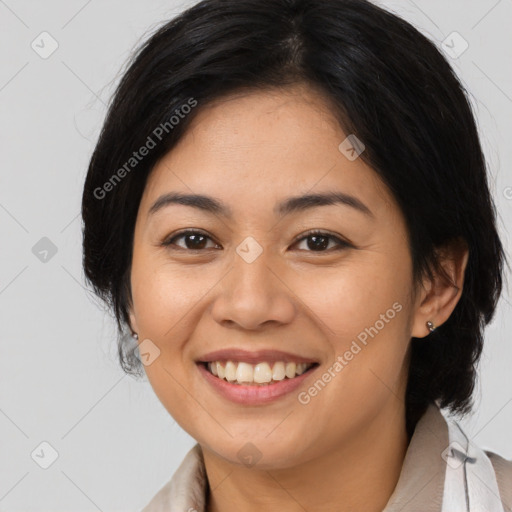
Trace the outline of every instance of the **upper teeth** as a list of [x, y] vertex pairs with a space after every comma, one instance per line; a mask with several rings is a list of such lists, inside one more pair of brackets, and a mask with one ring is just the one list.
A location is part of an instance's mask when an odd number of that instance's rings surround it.
[[281, 381], [286, 377], [290, 379], [302, 374], [314, 364], [312, 363], [301, 363], [297, 364], [292, 362], [275, 362], [272, 367], [268, 362], [262, 362], [254, 365], [244, 362], [238, 362], [228, 361], [222, 364], [219, 360], [214, 362], [209, 362], [207, 366], [210, 372], [222, 379], [232, 382], [236, 381], [239, 383], [268, 383], [272, 381]]

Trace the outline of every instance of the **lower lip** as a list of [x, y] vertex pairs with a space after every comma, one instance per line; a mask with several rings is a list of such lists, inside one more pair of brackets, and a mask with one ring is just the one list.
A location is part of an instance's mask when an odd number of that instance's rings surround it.
[[201, 362], [197, 364], [200, 372], [211, 385], [217, 391], [224, 397], [238, 404], [257, 405], [267, 404], [296, 390], [315, 370], [318, 366], [313, 367], [304, 373], [291, 379], [286, 378], [273, 384], [263, 385], [256, 385], [234, 384], [213, 375]]

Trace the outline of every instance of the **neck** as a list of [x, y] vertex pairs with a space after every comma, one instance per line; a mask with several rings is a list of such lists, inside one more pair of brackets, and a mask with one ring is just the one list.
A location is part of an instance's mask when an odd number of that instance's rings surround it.
[[357, 435], [349, 440], [340, 440], [339, 444], [313, 459], [299, 465], [283, 469], [258, 470], [256, 466], [249, 468], [228, 462], [209, 450], [203, 450], [206, 472], [209, 484], [206, 512], [256, 512], [262, 510], [278, 510], [282, 512], [301, 512], [305, 510], [346, 512], [356, 510], [368, 512], [382, 512], [397, 484], [407, 449], [409, 440], [406, 429], [404, 406], [400, 401], [401, 408], [395, 404], [395, 408], [379, 415], [370, 423], [357, 431]]

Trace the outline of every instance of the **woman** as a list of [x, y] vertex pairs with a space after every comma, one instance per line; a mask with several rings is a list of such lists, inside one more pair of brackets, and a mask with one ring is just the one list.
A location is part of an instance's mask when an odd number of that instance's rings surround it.
[[[96, 293], [110, 304], [119, 323], [121, 363], [126, 372], [145, 374], [166, 410], [197, 442], [167, 485], [159, 491], [143, 511], [352, 511], [505, 511], [512, 507], [512, 462], [476, 446], [447, 413], [463, 415], [471, 411], [477, 364], [483, 345], [483, 327], [492, 319], [501, 290], [504, 257], [475, 122], [463, 87], [438, 49], [408, 23], [367, 1], [355, 0], [205, 0], [164, 25], [140, 48], [121, 80], [90, 163], [83, 196], [84, 270]], [[125, 334], [137, 339], [134, 352]]]

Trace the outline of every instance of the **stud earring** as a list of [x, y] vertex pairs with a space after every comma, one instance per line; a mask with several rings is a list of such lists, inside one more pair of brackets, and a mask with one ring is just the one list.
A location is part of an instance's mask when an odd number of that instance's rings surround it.
[[436, 328], [436, 326], [432, 323], [434, 322], [428, 321], [426, 322], [427, 328], [431, 331], [429, 332], [433, 332]]
[[134, 333], [132, 334], [133, 338], [138, 339], [138, 334], [136, 333]]

